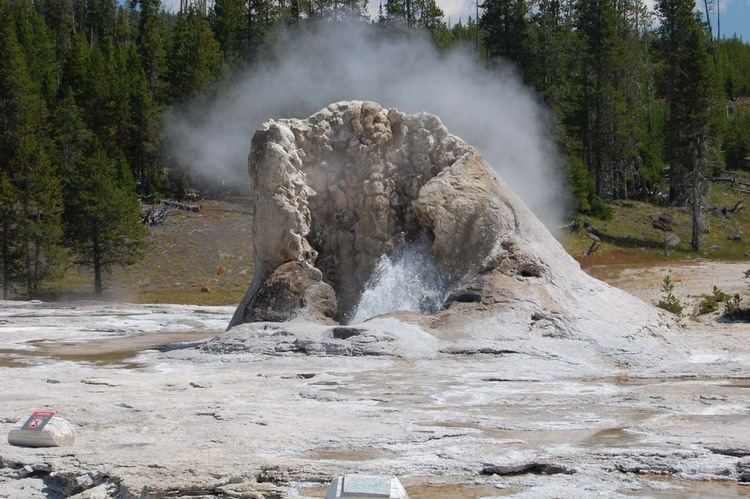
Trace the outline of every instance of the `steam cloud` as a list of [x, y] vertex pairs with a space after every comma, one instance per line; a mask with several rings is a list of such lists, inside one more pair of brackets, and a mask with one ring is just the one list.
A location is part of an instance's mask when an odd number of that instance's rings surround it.
[[556, 224], [562, 215], [566, 197], [561, 188], [561, 169], [551, 132], [551, 116], [514, 74], [512, 68], [488, 70], [477, 63], [475, 54], [459, 49], [440, 54], [427, 37], [399, 32], [383, 33], [384, 28], [356, 21], [337, 23], [310, 24], [302, 28], [278, 34], [278, 49], [208, 102], [202, 101], [172, 113], [166, 120], [167, 143], [175, 159], [194, 174], [206, 180], [241, 185], [247, 185], [247, 159], [253, 131], [269, 118], [290, 117], [304, 118], [337, 100], [369, 100], [410, 113], [425, 111], [438, 115], [450, 131], [477, 147], [496, 171], [547, 225]]

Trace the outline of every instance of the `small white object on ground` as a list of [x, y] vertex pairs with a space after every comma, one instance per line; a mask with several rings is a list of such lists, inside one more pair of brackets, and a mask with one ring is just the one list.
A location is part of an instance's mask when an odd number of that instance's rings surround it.
[[26, 421], [22, 427], [10, 431], [8, 437], [8, 443], [12, 445], [26, 447], [55, 447], [74, 444], [75, 438], [75, 433], [72, 425], [66, 420], [60, 417], [56, 416], [54, 411], [35, 411]]
[[345, 499], [349, 498], [366, 499], [408, 499], [408, 495], [400, 482], [397, 478], [383, 476], [346, 474], [335, 479], [328, 488], [326, 492], [325, 499]]

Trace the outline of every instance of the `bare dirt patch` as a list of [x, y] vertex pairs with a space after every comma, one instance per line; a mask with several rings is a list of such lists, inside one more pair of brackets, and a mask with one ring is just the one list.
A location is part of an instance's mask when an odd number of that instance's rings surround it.
[[745, 271], [750, 270], [750, 261], [724, 262], [705, 260], [695, 260], [666, 265], [642, 263], [634, 266], [625, 264], [608, 265], [601, 267], [591, 267], [585, 270], [592, 275], [610, 284], [625, 290], [650, 303], [656, 302], [662, 294], [661, 287], [665, 277], [670, 276], [675, 286], [675, 295], [683, 302], [689, 305], [686, 313], [690, 314], [703, 295], [711, 294], [714, 285], [731, 295], [737, 293], [747, 301], [750, 297], [750, 279], [745, 278]]
[[[137, 264], [125, 268], [115, 267], [104, 279], [106, 299], [138, 303], [162, 303], [212, 305], [236, 305], [241, 299], [252, 277], [251, 237], [249, 223], [249, 203], [202, 200], [202, 211], [195, 213], [178, 211], [168, 217], [163, 225], [150, 227], [148, 238], [150, 245], [145, 258]], [[59, 299], [91, 299], [93, 277], [86, 269], [74, 268], [68, 270], [62, 278], [49, 284], [48, 291], [50, 295]]]

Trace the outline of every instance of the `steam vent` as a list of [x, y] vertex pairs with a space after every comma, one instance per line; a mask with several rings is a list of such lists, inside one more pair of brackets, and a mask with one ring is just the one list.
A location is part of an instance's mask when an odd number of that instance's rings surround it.
[[[561, 352], [592, 348], [602, 352], [639, 353], [663, 342], [659, 332], [669, 323], [657, 310], [634, 297], [588, 276], [494, 171], [477, 150], [447, 130], [438, 117], [427, 113], [407, 114], [369, 102], [337, 102], [306, 119], [271, 120], [254, 133], [249, 159], [253, 210], [254, 277], [250, 289], [232, 319], [229, 332], [220, 349], [231, 349], [231, 335], [242, 328], [243, 348], [254, 350], [298, 351], [307, 353], [423, 355], [438, 352], [503, 351], [514, 349], [513, 342]], [[414, 271], [408, 281], [381, 291], [383, 301], [419, 279], [419, 288], [408, 293], [417, 301], [432, 296], [422, 308], [405, 312], [398, 306], [367, 321], [357, 309], [385, 271], [383, 261], [390, 261], [395, 277]], [[358, 315], [360, 324], [348, 324]]]

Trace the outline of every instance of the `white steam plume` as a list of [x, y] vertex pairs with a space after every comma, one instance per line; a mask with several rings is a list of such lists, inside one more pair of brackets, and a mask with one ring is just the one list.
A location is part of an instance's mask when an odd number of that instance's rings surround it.
[[440, 54], [426, 36], [415, 36], [356, 21], [310, 24], [303, 28], [279, 34], [275, 46], [281, 47], [229, 86], [210, 102], [203, 101], [169, 116], [166, 122], [168, 145], [177, 161], [202, 178], [218, 182], [248, 184], [247, 159], [253, 131], [270, 118], [305, 117], [338, 100], [370, 100], [411, 113], [425, 111], [438, 115], [450, 131], [476, 146], [498, 173], [546, 224], [555, 224], [562, 217], [566, 197], [562, 188], [562, 173], [551, 132], [552, 117], [508, 67], [499, 71], [489, 71], [476, 62], [476, 55], [462, 49]]

